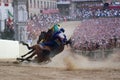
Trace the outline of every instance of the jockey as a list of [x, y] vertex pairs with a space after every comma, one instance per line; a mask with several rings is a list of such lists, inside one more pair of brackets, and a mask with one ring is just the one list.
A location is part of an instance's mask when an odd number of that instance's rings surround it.
[[50, 41], [41, 43], [43, 46], [52, 46], [50, 47], [56, 46], [54, 47], [60, 46], [60, 42], [63, 44], [65, 44], [67, 40], [66, 35], [64, 33], [65, 30], [62, 28], [61, 29], [59, 24], [55, 24], [51, 29], [48, 30], [52, 30], [53, 34], [52, 35], [52, 39]]
[[60, 42], [62, 42], [62, 44], [66, 44], [67, 39], [65, 33], [64, 35], [65, 30], [62, 28], [60, 28], [60, 30], [56, 32], [53, 36], [54, 41], [55, 40], [59, 39]]
[[53, 30], [53, 37], [52, 35], [53, 42], [54, 40], [57, 44], [59, 42], [55, 40], [57, 40], [57, 39], [61, 42], [63, 43], [61, 44], [65, 44], [67, 40], [65, 33], [64, 35], [65, 30], [62, 28], [61, 28], [59, 24], [55, 24], [51, 29]]

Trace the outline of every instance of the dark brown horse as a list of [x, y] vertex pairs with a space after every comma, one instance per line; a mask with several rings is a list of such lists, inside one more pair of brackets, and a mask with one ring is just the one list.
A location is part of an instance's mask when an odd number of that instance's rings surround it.
[[[30, 59], [31, 58], [36, 55], [37, 55], [37, 61], [39, 62], [43, 62], [50, 61], [50, 57], [51, 58], [63, 51], [64, 49], [65, 44], [61, 44], [63, 43], [58, 40], [57, 41], [59, 42], [59, 46], [58, 47], [54, 46], [56, 47], [52, 46], [54, 47], [46, 46], [45, 45], [43, 49], [43, 46], [40, 44], [39, 43], [42, 39], [43, 42], [47, 42], [47, 41], [51, 40], [52, 36], [51, 38], [52, 34], [52, 31], [50, 30], [48, 30], [47, 34], [46, 32], [42, 32], [41, 35], [40, 35], [36, 45], [34, 45], [30, 47], [27, 43], [21, 42], [24, 46], [25, 44], [29, 50], [32, 50], [30, 51], [26, 54], [21, 56], [21, 58], [17, 58], [17, 60], [21, 60], [22, 61], [26, 60], [29, 61]], [[70, 40], [66, 41], [66, 44], [69, 44], [70, 42]], [[31, 55], [25, 58], [23, 58], [29, 54], [31, 54]]]

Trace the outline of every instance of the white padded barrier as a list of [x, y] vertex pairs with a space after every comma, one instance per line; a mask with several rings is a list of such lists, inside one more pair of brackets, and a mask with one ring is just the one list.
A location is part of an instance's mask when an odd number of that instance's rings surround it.
[[18, 41], [4, 40], [0, 40], [0, 59], [7, 59], [19, 57], [19, 42]]

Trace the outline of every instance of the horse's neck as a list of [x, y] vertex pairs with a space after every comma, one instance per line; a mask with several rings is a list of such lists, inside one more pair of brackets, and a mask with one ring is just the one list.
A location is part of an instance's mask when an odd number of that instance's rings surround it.
[[46, 34], [45, 40], [48, 41], [50, 41], [52, 38], [53, 31], [49, 30]]
[[42, 42], [47, 42], [52, 40], [53, 38], [53, 31], [51, 30], [47, 30], [49, 31], [45, 33], [41, 33], [40, 37], [39, 38], [39, 43], [42, 39], [44, 41]]
[[40, 36], [39, 34], [39, 38], [37, 42], [37, 43], [42, 42], [45, 40], [46, 32], [41, 32]]

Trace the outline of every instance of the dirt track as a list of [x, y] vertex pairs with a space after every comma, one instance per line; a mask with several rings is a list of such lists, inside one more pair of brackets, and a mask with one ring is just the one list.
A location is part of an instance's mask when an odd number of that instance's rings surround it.
[[10, 63], [8, 66], [8, 63], [3, 63], [5, 64], [0, 64], [1, 65], [0, 68], [0, 80], [120, 80], [120, 69], [85, 69], [73, 70], [69, 70], [57, 68], [51, 68], [45, 67], [33, 66], [13, 65]]
[[[12, 62], [14, 61], [0, 61], [0, 80], [120, 80], [120, 62], [118, 61], [113, 60], [115, 59], [119, 56], [117, 55], [111, 56], [108, 60], [104, 61], [90, 61], [86, 58], [81, 56], [75, 55], [71, 51], [69, 47], [66, 47], [64, 51], [60, 54], [58, 55], [53, 58], [51, 63], [42, 65], [34, 63], [29, 63], [16, 64]], [[67, 23], [63, 23], [60, 25], [65, 26], [66, 32], [69, 38], [74, 29], [74, 27], [78, 25], [78, 22], [71, 22]]]

